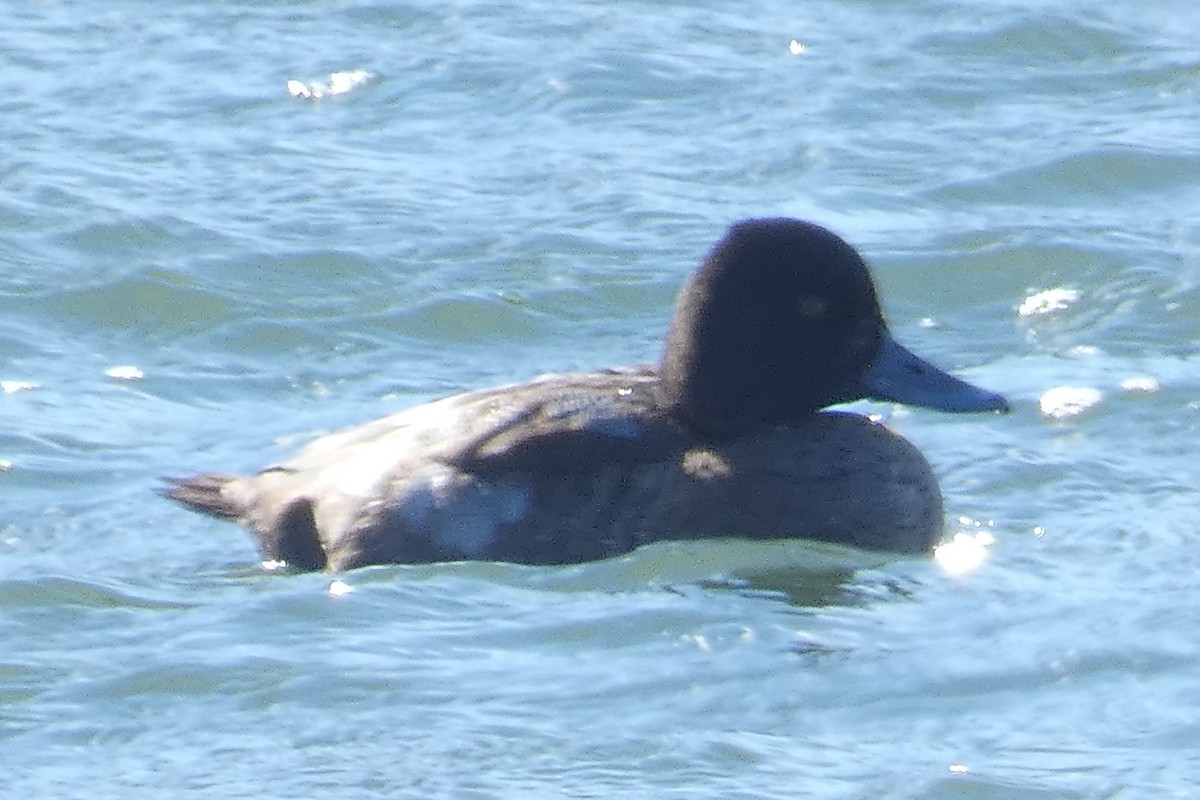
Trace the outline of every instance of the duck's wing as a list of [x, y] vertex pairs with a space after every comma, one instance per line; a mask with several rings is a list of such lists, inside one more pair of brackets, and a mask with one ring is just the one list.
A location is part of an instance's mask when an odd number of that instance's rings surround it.
[[605, 464], [649, 462], [666, 458], [684, 446], [689, 436], [661, 406], [657, 391], [657, 375], [649, 365], [624, 369], [568, 375], [550, 375], [522, 384], [450, 398], [444, 402], [461, 404], [456, 433], [444, 439], [435, 458], [465, 471], [481, 475], [498, 475], [515, 472], [590, 472]]
[[437, 461], [472, 473], [494, 474], [542, 466], [557, 470], [586, 471], [596, 459], [651, 460], [685, 438], [685, 434], [657, 402], [657, 376], [651, 365], [583, 373], [548, 374], [526, 382], [453, 395], [320, 437], [286, 460], [265, 469], [261, 473], [298, 473], [327, 470], [331, 465], [371, 461], [381, 470], [386, 461]]
[[[251, 531], [266, 559], [302, 569], [339, 569], [371, 563], [438, 560], [482, 556], [499, 529], [524, 515], [535, 485], [565, 477], [586, 484], [591, 473], [627, 474], [632, 465], [669, 461], [686, 447], [689, 438], [657, 401], [657, 376], [649, 366], [601, 372], [548, 376], [525, 383], [456, 395], [322, 437], [289, 458], [252, 476], [200, 475], [171, 481], [162, 493], [200, 512], [242, 523]], [[459, 541], [473, 531], [488, 533], [476, 543]]]

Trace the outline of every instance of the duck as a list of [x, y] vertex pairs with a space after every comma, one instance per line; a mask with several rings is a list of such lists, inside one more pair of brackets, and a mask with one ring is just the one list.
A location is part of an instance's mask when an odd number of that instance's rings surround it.
[[886, 325], [867, 264], [855, 248], [824, 226], [802, 220], [772, 217], [734, 223], [681, 286], [657, 363], [548, 375], [519, 383], [455, 394], [319, 438], [288, 459], [248, 476], [212, 472], [166, 480], [159, 493], [192, 510], [246, 527], [266, 564], [295, 571], [339, 572], [371, 565], [494, 560], [529, 565], [572, 564], [613, 558], [658, 541], [725, 538], [755, 540], [804, 539], [893, 554], [928, 554], [943, 538], [943, 496], [929, 463], [917, 448], [877, 419], [829, 407], [867, 399], [959, 413], [1009, 411], [1005, 397], [951, 376], [897, 343]]

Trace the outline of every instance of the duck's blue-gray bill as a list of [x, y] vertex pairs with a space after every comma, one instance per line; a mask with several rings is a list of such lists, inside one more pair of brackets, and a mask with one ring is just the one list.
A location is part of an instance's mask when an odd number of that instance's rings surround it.
[[860, 383], [863, 397], [912, 405], [950, 412], [978, 412], [993, 411], [1008, 412], [1011, 408], [1004, 397], [956, 378], [917, 356], [885, 333], [880, 355]]

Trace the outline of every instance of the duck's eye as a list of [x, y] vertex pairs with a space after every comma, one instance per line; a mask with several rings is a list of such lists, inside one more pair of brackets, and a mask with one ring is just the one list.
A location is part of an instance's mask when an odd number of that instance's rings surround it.
[[818, 318], [826, 314], [828, 307], [828, 302], [825, 298], [815, 295], [801, 297], [798, 308], [801, 316], [810, 319]]

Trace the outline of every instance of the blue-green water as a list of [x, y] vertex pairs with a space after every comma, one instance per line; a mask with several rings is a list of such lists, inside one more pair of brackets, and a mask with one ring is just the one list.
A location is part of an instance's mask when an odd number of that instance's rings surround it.
[[[1200, 7], [1190, 0], [1070, 2], [557, 3], [210, 2], [83, 4], [13, 0], [0, 27], [0, 773], [5, 797], [202, 797], [1191, 798], [1200, 779], [1200, 530], [1200, 362]], [[808, 217], [837, 229], [871, 259], [895, 335], [932, 360], [1011, 397], [1011, 416], [967, 418], [869, 405], [925, 451], [944, 484], [948, 538], [958, 534], [975, 566], [931, 559], [869, 562], [799, 544], [662, 546], [610, 563], [547, 570], [480, 563], [370, 569], [334, 578], [264, 574], [242, 532], [161, 502], [152, 492], [160, 475], [262, 466], [320, 432], [469, 387], [654, 358], [675, 288], [732, 220], [766, 213]], [[371, 75], [342, 94], [296, 98], [287, 83], [331, 84], [330, 73], [361, 70]]]

